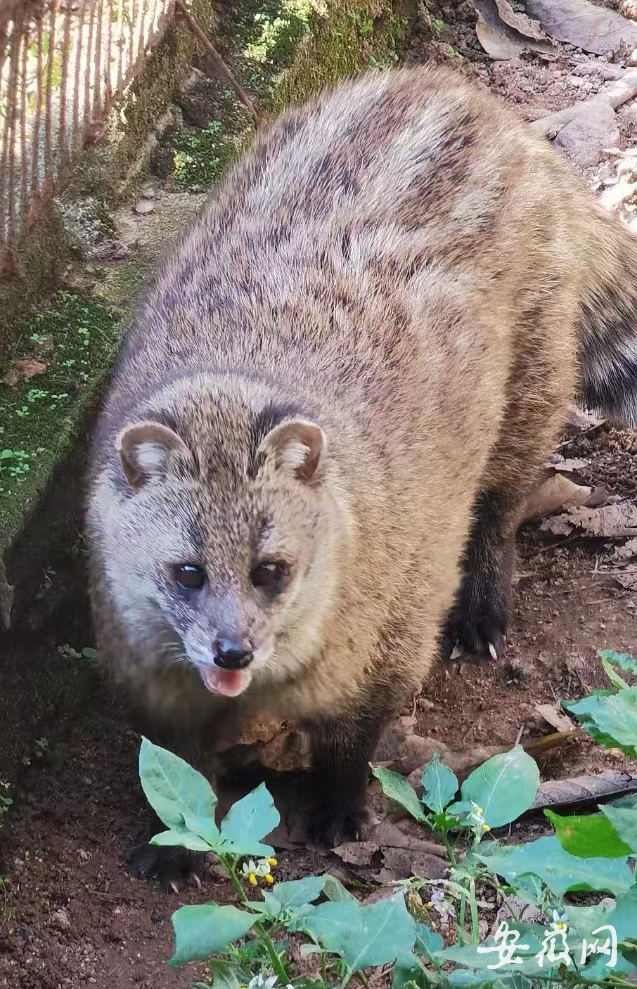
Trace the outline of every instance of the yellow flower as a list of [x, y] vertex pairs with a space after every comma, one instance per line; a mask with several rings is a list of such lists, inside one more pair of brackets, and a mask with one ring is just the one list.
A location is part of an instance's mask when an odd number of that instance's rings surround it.
[[427, 908], [433, 908], [434, 904], [431, 900], [426, 904]]
[[276, 858], [272, 857], [271, 857], [267, 859], [268, 864], [272, 867], [276, 867], [278, 863]]
[[273, 876], [269, 873], [267, 873], [264, 877], [265, 882], [269, 884], [272, 884], [274, 880], [273, 881]]
[[491, 830], [490, 826], [488, 824], [484, 823], [482, 825], [482, 830], [485, 832], [487, 832]]
[[257, 879], [255, 873], [249, 873], [248, 878], [249, 883], [252, 885], [256, 885], [257, 883]]

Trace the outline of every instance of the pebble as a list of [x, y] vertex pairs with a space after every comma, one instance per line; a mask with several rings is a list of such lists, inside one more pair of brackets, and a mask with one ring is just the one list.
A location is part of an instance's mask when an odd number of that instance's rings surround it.
[[68, 931], [71, 927], [71, 921], [65, 908], [60, 908], [53, 913], [51, 919], [53, 926], [62, 931]]
[[134, 210], [136, 214], [142, 215], [147, 214], [151, 212], [155, 209], [155, 204], [152, 200], [146, 199], [139, 199], [135, 205]]

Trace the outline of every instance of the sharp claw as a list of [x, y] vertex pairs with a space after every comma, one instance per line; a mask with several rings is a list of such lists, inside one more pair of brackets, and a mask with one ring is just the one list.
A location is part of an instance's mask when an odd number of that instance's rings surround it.
[[494, 661], [498, 661], [498, 655], [495, 647], [493, 643], [489, 642], [488, 645], [488, 650], [490, 655]]
[[199, 877], [196, 873], [192, 873], [192, 878], [198, 890], [201, 890], [202, 886], [202, 885], [201, 881]]
[[457, 642], [454, 646], [450, 656], [450, 661], [454, 661], [460, 658], [464, 653]]
[[179, 890], [177, 885], [174, 881], [170, 881], [169, 884], [170, 887], [176, 895], [179, 895]]

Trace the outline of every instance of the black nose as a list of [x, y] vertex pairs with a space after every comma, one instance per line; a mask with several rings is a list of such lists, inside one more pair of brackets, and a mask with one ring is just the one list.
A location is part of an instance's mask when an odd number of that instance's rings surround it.
[[246, 668], [253, 659], [253, 653], [251, 649], [246, 647], [246, 644], [236, 640], [224, 639], [218, 641], [215, 651], [214, 661], [217, 666], [223, 669], [230, 670], [238, 670]]

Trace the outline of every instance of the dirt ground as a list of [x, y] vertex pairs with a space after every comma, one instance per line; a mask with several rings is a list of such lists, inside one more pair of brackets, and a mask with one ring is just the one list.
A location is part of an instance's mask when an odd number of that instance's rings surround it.
[[[57, 989], [90, 985], [103, 989], [185, 987], [198, 971], [171, 970], [165, 964], [172, 951], [171, 914], [181, 903], [224, 899], [228, 892], [211, 869], [203, 877], [202, 890], [190, 886], [178, 894], [162, 892], [155, 883], [129, 878], [124, 866], [125, 853], [143, 834], [146, 814], [135, 768], [139, 741], [107, 697], [100, 697], [68, 736], [25, 770], [7, 839], [1, 849], [0, 873], [8, 876], [0, 891], [0, 985], [9, 989]], [[517, 572], [516, 617], [506, 658], [496, 663], [437, 665], [416, 707], [416, 730], [451, 747], [510, 744], [550, 732], [535, 706], [575, 698], [605, 682], [595, 655], [598, 648], [637, 652], [637, 593], [620, 588], [605, 563], [609, 554], [608, 542], [575, 538], [545, 538], [534, 525], [521, 534]], [[406, 61], [449, 58], [445, 45], [451, 43], [467, 58], [464, 70], [475, 74], [529, 120], [582, 99], [582, 86], [600, 86], [602, 76], [574, 74], [577, 66], [591, 59], [578, 50], [565, 50], [558, 60], [547, 62], [533, 56], [497, 64], [485, 57], [474, 35], [472, 5], [460, 3], [441, 11], [446, 24], [444, 45], [415, 37]], [[588, 459], [583, 476], [627, 499], [637, 498], [637, 435], [604, 427], [575, 439], [562, 455]], [[558, 747], [541, 762], [542, 778], [566, 778], [627, 764], [620, 757], [581, 738]], [[334, 865], [334, 860], [294, 849], [280, 852], [279, 878], [291, 878]], [[623, 147], [636, 143], [637, 100], [618, 112]]]

